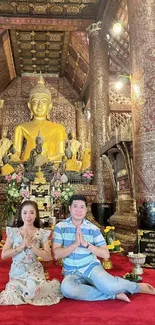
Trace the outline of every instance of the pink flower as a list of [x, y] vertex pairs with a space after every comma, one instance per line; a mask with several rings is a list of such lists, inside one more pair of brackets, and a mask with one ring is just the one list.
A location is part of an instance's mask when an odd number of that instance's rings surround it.
[[86, 179], [88, 183], [90, 183], [94, 176], [93, 172], [88, 170], [86, 170], [83, 174], [82, 176]]
[[16, 179], [17, 183], [21, 183], [22, 177], [22, 175], [18, 174], [17, 176], [16, 174]]
[[92, 177], [94, 176], [92, 172], [92, 171], [87, 170], [87, 171], [84, 172], [83, 177], [86, 177], [88, 179], [94, 178]]
[[5, 178], [8, 182], [9, 184], [11, 181], [11, 176], [10, 175], [6, 175]]
[[57, 199], [61, 196], [61, 192], [59, 191], [55, 191], [57, 190], [53, 191], [52, 190], [51, 194], [53, 197], [53, 198]]

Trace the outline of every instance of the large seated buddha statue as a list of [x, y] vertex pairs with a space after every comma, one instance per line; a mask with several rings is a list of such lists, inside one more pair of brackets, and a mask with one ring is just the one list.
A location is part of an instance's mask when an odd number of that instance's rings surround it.
[[[27, 122], [21, 124], [16, 126], [14, 136], [14, 147], [16, 150], [16, 152], [23, 162], [27, 161], [30, 157], [31, 151], [35, 148], [36, 144], [36, 138], [39, 132], [44, 140], [42, 148], [42, 155], [47, 158], [48, 161], [56, 162], [60, 162], [64, 154], [66, 136], [66, 132], [65, 128], [61, 125], [57, 123], [49, 121], [48, 118], [52, 105], [51, 100], [51, 94], [48, 88], [45, 87], [44, 80], [41, 75], [40, 78], [36, 86], [31, 90], [30, 95], [28, 106], [31, 112], [31, 121]], [[26, 142], [25, 146], [22, 145]]]

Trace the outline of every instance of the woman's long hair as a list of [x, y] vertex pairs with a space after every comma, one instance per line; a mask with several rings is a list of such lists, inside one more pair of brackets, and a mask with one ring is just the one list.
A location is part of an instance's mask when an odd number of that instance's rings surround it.
[[22, 211], [25, 206], [30, 205], [35, 209], [36, 213], [36, 217], [34, 221], [34, 225], [36, 228], [40, 228], [40, 222], [39, 211], [37, 203], [34, 201], [29, 200], [25, 200], [20, 206], [18, 211], [17, 218], [17, 227], [19, 227], [23, 226], [24, 223], [22, 219]]

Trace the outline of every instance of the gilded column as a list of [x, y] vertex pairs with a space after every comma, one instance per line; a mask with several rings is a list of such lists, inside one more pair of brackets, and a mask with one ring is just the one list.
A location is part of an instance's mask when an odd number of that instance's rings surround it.
[[129, 22], [131, 56], [132, 74], [132, 93], [131, 91], [132, 103], [133, 129], [133, 142], [134, 164], [135, 180], [136, 198], [139, 214], [139, 226], [144, 229], [150, 229], [155, 227], [155, 49], [155, 36], [154, 32], [155, 20], [155, 0], [128, 0]]
[[75, 103], [76, 113], [76, 126], [77, 140], [80, 141], [81, 145], [82, 152], [83, 152], [86, 146], [87, 136], [87, 125], [85, 116], [82, 105], [82, 101], [78, 101]]
[[102, 159], [100, 155], [101, 146], [103, 146], [107, 140], [109, 135], [109, 117], [110, 113], [109, 104], [109, 75], [108, 52], [108, 47], [107, 43], [100, 34], [101, 26], [101, 22], [97, 22], [99, 23], [94, 23], [87, 29], [89, 37], [89, 53], [90, 75], [90, 95], [91, 117], [91, 123], [92, 127], [91, 138], [92, 162], [92, 168], [94, 172], [94, 184], [98, 185], [99, 193], [99, 202], [101, 203], [105, 202], [105, 196], [103, 182], [103, 163]]

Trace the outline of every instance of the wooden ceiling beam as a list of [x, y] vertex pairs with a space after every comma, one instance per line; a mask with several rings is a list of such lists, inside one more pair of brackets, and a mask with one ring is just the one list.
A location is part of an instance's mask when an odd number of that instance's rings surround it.
[[100, 5], [96, 19], [96, 22], [101, 21], [102, 21], [103, 15], [106, 7], [109, 0], [102, 0], [100, 4]]
[[102, 21], [101, 34], [104, 38], [107, 32], [108, 33], [109, 30], [111, 26], [115, 16], [119, 8], [119, 0], [107, 0], [106, 7], [104, 11], [103, 16], [98, 20]]
[[69, 20], [67, 19], [63, 19], [43, 18], [37, 18], [19, 17], [21, 18], [13, 17], [0, 17], [0, 28], [5, 29], [13, 29], [32, 30], [36, 30], [63, 31], [85, 31], [88, 26], [92, 24], [95, 21], [91, 19], [82, 20], [80, 19]]
[[85, 98], [85, 94], [89, 87], [89, 84], [90, 76], [88, 72], [87, 78], [84, 84], [80, 94], [80, 99], [85, 101], [84, 98]]

